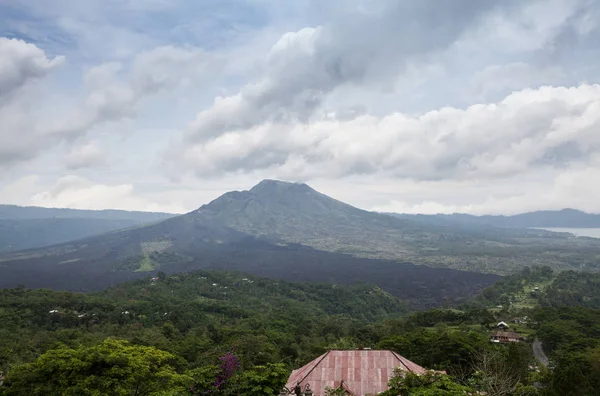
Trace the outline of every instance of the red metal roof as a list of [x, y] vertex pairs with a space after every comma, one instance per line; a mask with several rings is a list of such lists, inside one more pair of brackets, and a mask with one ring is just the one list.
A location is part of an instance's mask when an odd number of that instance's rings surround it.
[[399, 368], [405, 371], [421, 374], [425, 373], [426, 369], [412, 362], [398, 354], [388, 350], [334, 350], [325, 353], [301, 368], [293, 371], [287, 382], [286, 387], [292, 390], [299, 381], [303, 388], [308, 383], [316, 396], [324, 396], [325, 387], [338, 388], [343, 380], [343, 387], [356, 396], [363, 396], [369, 394], [375, 394], [387, 390], [389, 381], [393, 375], [394, 369]]

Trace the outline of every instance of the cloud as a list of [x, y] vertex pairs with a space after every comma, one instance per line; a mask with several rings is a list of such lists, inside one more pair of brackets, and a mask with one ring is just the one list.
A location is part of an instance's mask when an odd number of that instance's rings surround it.
[[116, 62], [107, 63], [91, 68], [86, 74], [84, 78], [88, 88], [88, 93], [82, 106], [67, 116], [56, 117], [49, 125], [44, 133], [48, 135], [69, 137], [78, 136], [103, 123], [134, 117], [136, 109], [141, 100], [165, 90], [175, 88], [187, 79], [197, 77], [199, 73], [205, 72], [206, 61], [203, 52], [198, 49], [188, 49], [167, 46], [156, 48], [150, 51], [139, 53], [132, 61], [127, 72], [123, 72], [123, 64]]
[[483, 98], [487, 98], [492, 94], [510, 92], [527, 88], [536, 88], [542, 85], [553, 83], [558, 83], [565, 78], [565, 73], [558, 67], [547, 67], [537, 68], [529, 64], [522, 62], [515, 62], [502, 65], [493, 65], [487, 66], [473, 77], [472, 82], [473, 89]]
[[[594, 177], [598, 105], [600, 6], [589, 0], [480, 1], [476, 0], [441, 1], [351, 0], [288, 2], [243, 0], [199, 5], [191, 0], [118, 2], [57, 0], [50, 5], [28, 0], [16, 0], [9, 6], [0, 6], [0, 35], [25, 38], [26, 42], [14, 40], [36, 59], [12, 67], [10, 93], [0, 98], [0, 179], [8, 182], [33, 173], [41, 176], [34, 190], [48, 193], [47, 203], [76, 205], [75, 195], [90, 191], [119, 191], [130, 204], [184, 207], [189, 210], [227, 190], [248, 187], [264, 177], [314, 182], [326, 192], [364, 208], [384, 207], [394, 201], [409, 208], [432, 204], [431, 209], [493, 210], [496, 203], [510, 210], [526, 206], [527, 188], [538, 193], [561, 177], [582, 174], [573, 183], [594, 184], [584, 177]], [[55, 181], [67, 174], [85, 178], [87, 185], [67, 188], [68, 193], [54, 193]], [[354, 182], [359, 179], [390, 187], [384, 195]], [[533, 201], [547, 206], [566, 201], [566, 194], [549, 199]], [[89, 170], [102, 163], [103, 152], [110, 154], [110, 166]], [[107, 193], [104, 208], [115, 204]], [[22, 202], [30, 202], [34, 194], [26, 194]], [[582, 208], [591, 205], [575, 198]], [[129, 193], [116, 189], [131, 186]]]
[[47, 57], [44, 51], [32, 44], [27, 43], [21, 40], [0, 37], [0, 101], [32, 80], [43, 78], [53, 70], [64, 62], [64, 57], [58, 56], [52, 59]]
[[95, 184], [85, 178], [73, 175], [69, 175], [60, 178], [52, 188], [34, 195], [30, 199], [30, 204], [45, 207], [65, 207], [77, 209], [99, 209], [110, 208], [126, 210], [157, 211], [164, 211], [176, 213], [185, 211], [182, 207], [167, 204], [161, 205], [138, 195], [131, 184], [119, 184], [115, 185]]
[[44, 51], [36, 46], [20, 40], [0, 37], [0, 167], [6, 166], [31, 158], [33, 154], [41, 145], [35, 135], [35, 108], [37, 104], [36, 89], [37, 84], [49, 78], [51, 72], [64, 63], [64, 57], [58, 56], [52, 59], [48, 58]]
[[71, 170], [85, 168], [102, 166], [107, 164], [107, 153], [95, 142], [88, 142], [87, 144], [72, 147], [70, 151], [65, 155], [64, 160], [66, 167]]
[[[90, 68], [83, 78], [86, 94], [80, 104], [66, 93], [50, 93], [41, 89], [15, 91], [19, 87], [24, 87], [27, 81], [44, 77], [62, 61], [61, 57], [51, 61], [46, 58], [43, 51], [34, 45], [15, 40], [1, 39], [0, 44], [0, 53], [6, 60], [0, 61], [0, 86], [15, 93], [6, 100], [0, 102], [0, 123], [2, 130], [0, 137], [0, 167], [7, 167], [33, 158], [41, 152], [65, 140], [71, 141], [89, 134], [97, 127], [112, 122], [135, 118], [140, 103], [145, 99], [176, 88], [188, 79], [196, 78], [204, 73], [208, 62], [202, 51], [196, 48], [181, 48], [170, 46], [159, 47], [139, 54], [126, 64], [122, 62], [109, 62]], [[65, 163], [70, 167], [80, 167], [81, 154], [70, 153]], [[86, 156], [92, 155], [88, 146]]]
[[600, 135], [594, 132], [600, 127], [600, 85], [582, 85], [574, 88], [545, 87], [514, 92], [498, 103], [473, 105], [465, 109], [445, 108], [418, 115], [395, 113], [381, 117], [362, 115], [350, 120], [339, 120], [334, 115], [309, 122], [267, 123], [251, 128], [223, 134], [204, 143], [189, 146], [182, 153], [181, 158], [187, 169], [192, 169], [198, 176], [209, 176], [225, 172], [249, 172], [262, 169], [274, 170], [282, 176], [308, 179], [318, 177], [342, 177], [354, 174], [389, 174], [399, 178], [422, 180], [445, 179], [475, 179], [504, 177], [526, 172], [535, 167], [565, 168], [572, 162], [586, 162], [589, 155], [600, 148]]
[[5, 204], [16, 204], [14, 205], [24, 204], [25, 198], [35, 193], [38, 186], [39, 176], [35, 175], [29, 175], [17, 179], [5, 185], [0, 186], [0, 195], [1, 199], [0, 203]]
[[[505, 95], [515, 93], [490, 105], [469, 103], [466, 109], [447, 106], [415, 116], [395, 109], [380, 115], [368, 107], [381, 107], [376, 102], [367, 107], [339, 97], [356, 98], [378, 90], [380, 95], [391, 89], [410, 72], [412, 80], [419, 80], [418, 68], [438, 58], [451, 64], [489, 44], [497, 44], [502, 56], [527, 52], [537, 54], [588, 13], [587, 2], [554, 0], [550, 2], [536, 1], [524, 5], [519, 3], [462, 1], [449, 4], [428, 1], [415, 3], [380, 1], [368, 13], [361, 10], [343, 13], [329, 23], [284, 34], [272, 47], [266, 59], [263, 77], [246, 85], [236, 94], [216, 98], [212, 106], [199, 112], [195, 119], [166, 152], [165, 162], [175, 168], [174, 173], [190, 170], [200, 177], [229, 173], [244, 173], [259, 169], [275, 170], [283, 177], [337, 177], [353, 174], [393, 173], [399, 177], [423, 179], [511, 174], [538, 162], [562, 162], [567, 152], [580, 154], [578, 141], [551, 142], [541, 136], [552, 129], [552, 121], [564, 114], [573, 122], [577, 111], [577, 98], [572, 103], [559, 97], [566, 90], [546, 88], [525, 92], [526, 87], [538, 87], [563, 79], [560, 67], [533, 66], [522, 61], [485, 65], [470, 82], [480, 99], [491, 93]], [[441, 67], [428, 67], [443, 79], [454, 79]], [[431, 88], [421, 84], [414, 85], [415, 91]], [[574, 95], [587, 95], [582, 85]], [[538, 139], [549, 146], [538, 146]], [[347, 111], [359, 107], [359, 112]], [[539, 159], [535, 149], [541, 149]], [[552, 100], [544, 99], [550, 93]]]
[[[431, 182], [421, 186], [419, 182], [405, 187], [420, 198], [404, 199], [392, 199], [386, 203], [370, 207], [371, 210], [382, 212], [438, 214], [469, 213], [478, 215], [489, 214], [516, 214], [543, 209], [550, 210], [558, 210], [566, 208], [575, 208], [592, 213], [600, 213], [600, 186], [590, 181], [600, 179], [600, 157], [596, 156], [590, 164], [581, 165], [549, 175], [542, 172], [534, 173], [526, 180], [513, 179], [485, 184], [485, 188], [468, 183], [446, 182]], [[470, 196], [470, 202], [464, 203], [464, 196]], [[432, 191], [443, 191], [443, 194], [436, 194]]]
[[[267, 57], [263, 78], [247, 85], [238, 93], [232, 96], [216, 98], [212, 107], [200, 112], [185, 134], [182, 145], [207, 139], [232, 130], [248, 128], [267, 122], [275, 122], [299, 120], [305, 122], [318, 109], [325, 96], [339, 87], [349, 84], [375, 84], [384, 87], [404, 70], [408, 61], [417, 57], [445, 47], [458, 38], [472, 20], [491, 8], [494, 2], [477, 2], [469, 0], [460, 0], [449, 4], [431, 1], [411, 2], [386, 1], [377, 3], [383, 7], [373, 14], [359, 11], [345, 13], [334, 23], [313, 27], [306, 27], [295, 32], [285, 33], [272, 47]], [[437, 9], [436, 13], [431, 12], [432, 6]], [[419, 23], [414, 22], [415, 18], [420, 19]]]

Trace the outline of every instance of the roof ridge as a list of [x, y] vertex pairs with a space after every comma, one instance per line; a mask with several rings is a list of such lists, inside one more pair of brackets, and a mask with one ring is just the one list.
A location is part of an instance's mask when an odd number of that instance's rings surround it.
[[389, 350], [389, 352], [391, 352], [393, 356], [395, 356], [406, 369], [408, 371], [412, 373], [414, 373], [414, 370], [413, 370], [407, 366], [403, 359], [407, 359], [401, 355], [396, 353], [396, 352]]
[[301, 378], [298, 382], [302, 383], [312, 372], [331, 351], [332, 350], [328, 350], [327, 352], [323, 354], [319, 360], [308, 372], [305, 376]]

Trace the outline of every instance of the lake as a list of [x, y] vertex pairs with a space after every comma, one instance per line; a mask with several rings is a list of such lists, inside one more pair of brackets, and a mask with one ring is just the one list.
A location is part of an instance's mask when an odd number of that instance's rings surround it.
[[553, 227], [531, 227], [537, 229], [541, 229], [554, 232], [565, 232], [573, 234], [577, 236], [583, 236], [587, 237], [600, 238], [600, 228], [575, 228]]

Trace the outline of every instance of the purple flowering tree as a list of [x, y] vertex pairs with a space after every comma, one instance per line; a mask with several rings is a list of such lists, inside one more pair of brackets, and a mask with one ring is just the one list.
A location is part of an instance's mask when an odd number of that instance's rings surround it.
[[217, 390], [221, 390], [227, 383], [228, 380], [232, 377], [236, 370], [240, 367], [240, 363], [239, 359], [235, 353], [235, 345], [231, 351], [227, 353], [219, 358], [220, 362], [220, 371], [217, 376], [215, 380], [214, 385]]
[[194, 378], [194, 383], [189, 390], [191, 395], [204, 396], [227, 396], [237, 394], [236, 387], [232, 378], [240, 367], [240, 361], [238, 357], [235, 353], [235, 345], [231, 350], [219, 358], [220, 363], [217, 365], [207, 365], [187, 372]]

